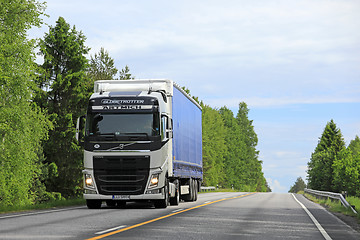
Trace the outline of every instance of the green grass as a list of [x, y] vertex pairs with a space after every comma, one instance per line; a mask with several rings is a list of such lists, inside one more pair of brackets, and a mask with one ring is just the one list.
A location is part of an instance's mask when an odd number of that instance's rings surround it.
[[351, 209], [350, 208], [346, 208], [342, 205], [340, 201], [330, 199], [330, 198], [325, 199], [321, 199], [317, 198], [312, 195], [305, 193], [304, 192], [304, 196], [305, 196], [312, 201], [322, 205], [329, 209], [330, 211], [335, 212], [341, 213], [345, 215], [357, 217], [360, 222], [360, 199], [356, 197], [347, 197], [346, 200], [352, 205], [354, 205], [358, 214], [353, 213]]
[[59, 200], [55, 200], [44, 203], [32, 205], [16, 206], [10, 206], [6, 207], [0, 206], [0, 214], [3, 213], [20, 212], [34, 210], [48, 209], [60, 207], [77, 206], [81, 205], [85, 205], [85, 201], [82, 197], [77, 199]]
[[346, 199], [350, 204], [351, 205], [355, 206], [356, 209], [354, 209], [358, 212], [360, 212], [360, 198], [356, 197], [347, 197]]

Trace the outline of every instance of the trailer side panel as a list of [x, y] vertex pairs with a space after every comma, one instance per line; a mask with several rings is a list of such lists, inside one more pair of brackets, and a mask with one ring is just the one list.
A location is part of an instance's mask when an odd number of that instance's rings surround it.
[[201, 120], [202, 114], [201, 109], [190, 100], [178, 89], [174, 86], [172, 104], [173, 132], [173, 172], [175, 177], [186, 178], [193, 178], [202, 179], [202, 118]]

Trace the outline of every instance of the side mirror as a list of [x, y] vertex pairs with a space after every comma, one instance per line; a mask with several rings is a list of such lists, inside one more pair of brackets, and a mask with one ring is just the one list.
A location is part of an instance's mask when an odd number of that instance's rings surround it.
[[166, 133], [168, 138], [173, 138], [173, 120], [170, 118], [168, 118], [168, 127], [166, 131]]
[[76, 132], [76, 140], [77, 140], [79, 145], [84, 146], [84, 134], [85, 118], [87, 116], [82, 116], [77, 119]]
[[172, 130], [172, 119], [171, 119], [166, 115], [162, 115], [161, 118], [161, 124], [162, 130], [161, 128], [162, 141], [167, 140], [173, 137]]

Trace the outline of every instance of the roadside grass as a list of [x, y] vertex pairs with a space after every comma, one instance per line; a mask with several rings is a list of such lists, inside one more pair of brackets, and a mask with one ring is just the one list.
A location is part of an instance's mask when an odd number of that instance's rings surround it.
[[347, 197], [346, 199], [350, 205], [354, 206], [356, 211], [358, 212], [357, 216], [360, 222], [360, 198], [358, 197]]
[[336, 200], [333, 200], [329, 198], [324, 199], [326, 198], [320, 199], [322, 198], [317, 198], [309, 194], [305, 193], [303, 193], [304, 196], [312, 201], [328, 208], [330, 211], [344, 214], [350, 216], [357, 217], [359, 224], [360, 222], [360, 199], [356, 197], [347, 197], [346, 199], [351, 205], [355, 206], [355, 210], [359, 213], [357, 214], [353, 213], [351, 209], [343, 206], [340, 201]]
[[11, 206], [3, 207], [5, 206], [0, 206], [0, 214], [7, 213], [17, 212], [21, 212], [35, 210], [49, 209], [54, 208], [63, 207], [74, 206], [85, 205], [85, 200], [82, 198], [77, 198], [77, 199], [57, 200], [55, 200], [43, 203], [31, 205], [17, 206]]

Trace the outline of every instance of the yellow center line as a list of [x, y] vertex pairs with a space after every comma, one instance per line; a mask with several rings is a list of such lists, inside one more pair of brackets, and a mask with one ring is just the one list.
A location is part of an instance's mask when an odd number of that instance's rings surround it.
[[250, 193], [230, 198], [226, 198], [210, 202], [200, 205], [186, 209], [176, 212], [157, 218], [147, 221], [137, 224], [124, 228], [114, 231], [101, 235], [92, 238], [86, 239], [89, 240], [96, 240], [100, 239], [116, 234], [135, 228], [163, 219], [179, 214], [185, 212], [195, 209], [199, 208], [222, 201], [235, 199], [247, 196], [254, 194], [255, 193]]

